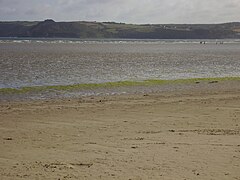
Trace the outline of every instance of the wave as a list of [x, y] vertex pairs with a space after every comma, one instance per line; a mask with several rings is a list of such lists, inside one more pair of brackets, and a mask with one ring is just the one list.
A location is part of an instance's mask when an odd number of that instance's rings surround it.
[[40, 43], [61, 44], [198, 44], [201, 42], [205, 42], [208, 44], [212, 44], [221, 43], [221, 42], [229, 44], [230, 43], [240, 43], [240, 39], [190, 39], [30, 39], [8, 38], [10, 39], [5, 38], [1, 39], [0, 37], [0, 43]]

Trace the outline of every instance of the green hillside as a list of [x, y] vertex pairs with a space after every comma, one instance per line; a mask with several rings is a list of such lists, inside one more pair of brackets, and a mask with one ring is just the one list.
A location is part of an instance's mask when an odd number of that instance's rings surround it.
[[32, 37], [65, 38], [114, 38], [147, 39], [210, 39], [233, 38], [240, 38], [240, 23], [238, 22], [233, 23], [215, 24], [147, 24], [141, 25], [120, 23], [110, 22], [87, 22], [83, 21], [73, 22], [56, 22], [52, 20], [46, 20], [39, 22], [16, 21], [8, 22], [0, 22], [0, 37]]

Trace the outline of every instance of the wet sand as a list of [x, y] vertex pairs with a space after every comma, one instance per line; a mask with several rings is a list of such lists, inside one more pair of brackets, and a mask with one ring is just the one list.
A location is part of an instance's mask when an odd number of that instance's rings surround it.
[[213, 88], [209, 85], [199, 90], [184, 90], [180, 92], [168, 92], [99, 97], [92, 97], [69, 99], [59, 99], [40, 101], [0, 102], [0, 141], [1, 145], [0, 152], [0, 179], [6, 180], [13, 179], [130, 179], [224, 179], [240, 179], [240, 86], [236, 86], [237, 81], [234, 88], [226, 87], [224, 82], [217, 88]]

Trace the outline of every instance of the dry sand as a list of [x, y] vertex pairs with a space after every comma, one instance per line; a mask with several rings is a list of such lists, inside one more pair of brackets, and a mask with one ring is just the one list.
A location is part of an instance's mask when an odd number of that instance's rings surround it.
[[6, 180], [11, 179], [15, 180], [22, 179], [130, 179], [218, 179], [240, 179], [240, 85], [239, 89], [217, 90], [172, 93], [164, 93], [144, 95], [133, 95], [83, 98], [67, 100], [32, 101], [18, 102], [2, 102], [0, 108], [0, 180]]

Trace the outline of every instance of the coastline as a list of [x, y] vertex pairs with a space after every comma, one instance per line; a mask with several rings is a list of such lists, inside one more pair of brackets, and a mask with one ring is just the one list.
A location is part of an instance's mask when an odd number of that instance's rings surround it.
[[5, 179], [124, 179], [235, 179], [240, 179], [239, 169], [240, 165], [239, 160], [240, 145], [239, 141], [240, 131], [240, 89], [239, 80], [227, 80], [215, 82], [211, 79], [197, 84], [195, 80], [189, 83], [152, 85], [146, 88], [155, 87], [156, 91], [115, 95], [108, 95], [77, 97], [18, 101], [0, 101], [1, 130], [0, 135], [1, 143], [0, 156], [0, 178]]
[[126, 81], [110, 82], [94, 84], [95, 83], [85, 84], [62, 85], [42, 86], [37, 86], [14, 88], [0, 88], [0, 101], [31, 100], [58, 99], [77, 98], [95, 96], [101, 96], [124, 95], [138, 94], [161, 93], [171, 92], [192, 91], [197, 91], [198, 89], [202, 91], [207, 90], [220, 88], [221, 89], [226, 89], [230, 87], [237, 89], [240, 85], [240, 77], [219, 77], [215, 78], [194, 78], [186, 79], [164, 80], [154, 79], [139, 81]]

